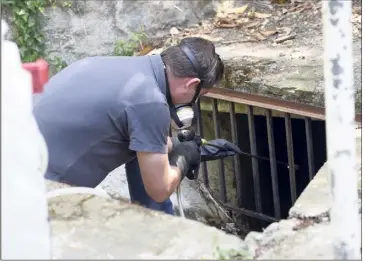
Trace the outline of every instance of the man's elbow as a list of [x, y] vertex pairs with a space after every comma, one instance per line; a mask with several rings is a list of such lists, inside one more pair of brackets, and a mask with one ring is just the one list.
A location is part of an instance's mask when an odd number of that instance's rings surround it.
[[170, 197], [170, 193], [168, 189], [167, 188], [155, 187], [147, 187], [146, 190], [147, 194], [156, 202], [160, 203], [165, 201], [166, 200]]

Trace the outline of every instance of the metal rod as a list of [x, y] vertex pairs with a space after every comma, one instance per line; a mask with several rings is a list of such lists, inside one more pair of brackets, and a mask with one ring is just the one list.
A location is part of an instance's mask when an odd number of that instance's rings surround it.
[[[219, 159], [218, 162], [219, 167], [219, 171], [220, 185], [219, 183], [220, 189], [220, 196], [223, 202], [227, 202], [226, 184], [225, 180], [224, 167], [224, 163], [223, 159]], [[220, 138], [220, 133], [218, 121], [218, 104], [216, 99], [213, 99], [213, 118], [215, 134], [215, 138]]]
[[238, 208], [231, 205], [227, 203], [223, 203], [221, 200], [216, 198], [212, 192], [211, 188], [210, 187], [206, 187], [206, 189], [212, 197], [218, 204], [219, 205], [228, 210], [232, 211], [237, 214], [240, 214], [245, 215], [250, 217], [259, 219], [264, 221], [273, 222], [277, 222], [280, 220], [273, 217], [266, 215], [265, 214], [253, 211], [243, 208]]
[[297, 198], [296, 181], [295, 171], [294, 154], [293, 146], [292, 133], [292, 129], [291, 118], [289, 113], [285, 113], [285, 123], [286, 135], [287, 149], [289, 168], [289, 178], [290, 182], [291, 196], [293, 206]]
[[[260, 156], [256, 155], [253, 155], [249, 153], [241, 151], [241, 153], [240, 154], [249, 156], [253, 158], [256, 158], [262, 160], [270, 161], [270, 158]], [[226, 148], [219, 145], [212, 144], [208, 142], [207, 142], [203, 145], [214, 147], [222, 150], [226, 150]], [[289, 164], [287, 163], [276, 160], [276, 164], [279, 164], [284, 165], [288, 168], [289, 168]], [[295, 170], [299, 170], [299, 165], [294, 164], [294, 166]]]
[[247, 216], [265, 221], [272, 222], [277, 222], [280, 220], [273, 217], [266, 215], [262, 213], [255, 212], [244, 208], [238, 208], [226, 203], [224, 203], [221, 205], [225, 208], [238, 214], [242, 214]]
[[305, 123], [306, 137], [307, 153], [308, 163], [309, 175], [309, 179], [312, 180], [315, 174], [314, 157], [313, 148], [312, 129], [312, 121], [310, 118], [306, 117], [305, 118]]
[[[240, 156], [236, 155], [233, 158], [233, 170], [236, 181], [237, 201], [239, 207], [243, 206], [242, 195], [242, 174], [240, 171], [240, 166], [239, 157]], [[232, 142], [236, 145], [238, 145], [237, 127], [235, 109], [235, 105], [234, 103], [230, 103], [230, 120], [231, 130]]]
[[180, 182], [176, 189], [176, 193], [178, 206], [179, 212], [180, 217], [185, 218], [185, 215], [182, 202], [181, 191], [181, 184]]
[[[286, 113], [296, 114], [297, 115], [310, 117], [316, 119], [325, 120], [325, 112], [324, 108], [307, 104], [290, 101], [249, 93], [244, 93], [242, 92], [224, 88], [211, 88], [209, 92], [203, 96], [215, 99], [213, 98], [240, 104], [250, 105], [254, 106], [278, 111]], [[356, 122], [362, 123], [361, 114], [356, 114], [355, 118]]]
[[352, 1], [330, 0], [332, 1], [323, 1], [324, 43], [324, 68], [325, 90], [326, 122], [327, 155], [328, 161], [328, 170], [331, 183], [332, 204], [330, 215], [333, 237], [335, 259], [340, 260], [352, 260], [361, 259], [361, 233], [358, 201], [356, 159], [355, 121], [355, 91], [353, 83], [353, 59], [352, 36]]
[[[198, 134], [202, 137], [204, 137], [203, 122], [201, 117], [201, 113], [200, 98], [197, 104], [198, 110]], [[203, 181], [205, 186], [208, 186], [209, 184], [208, 173], [207, 168], [207, 164], [208, 163], [204, 162], [200, 164], [202, 165], [202, 167]]]
[[[260, 186], [260, 180], [259, 173], [258, 160], [255, 158], [251, 158], [253, 177], [255, 200], [256, 211], [261, 212], [262, 212], [262, 204]], [[256, 140], [255, 127], [253, 111], [253, 107], [252, 106], [248, 106], [248, 122], [249, 130], [250, 150], [252, 155], [257, 155]]]
[[278, 184], [277, 173], [276, 155], [275, 148], [274, 136], [273, 127], [273, 122], [272, 117], [271, 110], [266, 110], [266, 118], [267, 126], [268, 140], [269, 150], [270, 162], [270, 166], [272, 182], [273, 197], [275, 218], [280, 219], [281, 216], [280, 203]]

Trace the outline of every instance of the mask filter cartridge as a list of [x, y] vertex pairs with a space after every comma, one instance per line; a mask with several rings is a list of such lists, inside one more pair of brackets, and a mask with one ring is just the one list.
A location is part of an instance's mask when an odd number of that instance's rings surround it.
[[189, 128], [192, 124], [192, 123], [194, 116], [194, 111], [190, 105], [182, 105], [184, 106], [177, 107], [176, 110], [177, 115], [179, 120], [182, 122], [183, 125], [184, 126], [180, 127], [175, 123], [174, 119], [172, 119], [172, 128], [176, 130], [179, 130]]

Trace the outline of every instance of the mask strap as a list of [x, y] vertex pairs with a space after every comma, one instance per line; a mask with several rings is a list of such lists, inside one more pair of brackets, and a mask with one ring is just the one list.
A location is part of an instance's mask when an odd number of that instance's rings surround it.
[[192, 126], [197, 124], [197, 120], [199, 117], [200, 112], [199, 114], [199, 112], [197, 103], [195, 103], [192, 105], [193, 113], [194, 111], [194, 116], [192, 120]]
[[197, 73], [200, 80], [200, 81], [199, 85], [198, 85], [194, 96], [191, 102], [191, 104], [194, 104], [196, 101], [200, 93], [201, 89], [203, 85], [203, 78], [201, 74], [202, 71], [200, 66], [191, 51], [186, 45], [182, 44], [182, 45], [178, 47], [183, 51], [188, 58]]
[[179, 118], [177, 114], [176, 108], [174, 106], [172, 102], [171, 93], [170, 94], [170, 89], [167, 76], [167, 69], [165, 65], [164, 64], [164, 68], [166, 87], [166, 97], [168, 104], [170, 108], [170, 113], [171, 117], [175, 123], [179, 128], [182, 128], [184, 125]]

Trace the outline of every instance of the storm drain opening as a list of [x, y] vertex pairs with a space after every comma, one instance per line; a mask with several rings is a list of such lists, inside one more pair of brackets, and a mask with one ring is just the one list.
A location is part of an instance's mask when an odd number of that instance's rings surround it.
[[201, 136], [207, 139], [224, 138], [238, 145], [244, 153], [240, 155], [206, 163], [202, 163], [201, 174], [201, 180], [214, 198], [229, 214], [243, 237], [250, 231], [260, 231], [271, 223], [287, 218], [289, 210], [326, 160], [326, 138], [324, 112], [322, 108], [222, 89], [214, 89], [211, 93], [202, 98], [199, 103], [200, 115], [198, 130]]
[[[249, 116], [244, 114], [236, 114], [237, 129], [240, 130], [238, 138], [238, 146], [245, 152], [250, 152], [254, 146], [254, 153], [261, 158], [245, 155], [240, 155], [239, 160], [241, 169], [240, 171], [243, 178], [241, 184], [235, 186], [241, 188], [241, 207], [266, 215], [277, 220], [284, 219], [288, 217], [289, 210], [320, 168], [326, 162], [326, 150], [325, 123], [323, 120], [319, 120], [292, 118], [286, 114], [286, 117], [269, 117], [253, 115], [252, 124], [255, 128], [254, 133], [255, 139], [253, 144], [251, 144], [249, 122]], [[251, 216], [247, 216], [242, 219], [249, 225], [250, 230], [259, 231], [263, 228], [269, 225], [272, 221], [270, 221]], [[276, 159], [271, 162], [270, 156]]]

